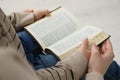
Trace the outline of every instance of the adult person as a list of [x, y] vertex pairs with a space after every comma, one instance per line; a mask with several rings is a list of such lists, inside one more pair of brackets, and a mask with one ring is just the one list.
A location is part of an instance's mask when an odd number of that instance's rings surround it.
[[[93, 80], [97, 78], [101, 80], [103, 79], [103, 76], [111, 62], [113, 58], [113, 52], [112, 50], [110, 41], [108, 41], [104, 44], [110, 46], [109, 48], [105, 46], [102, 50], [103, 53], [102, 54], [112, 55], [110, 56], [105, 56], [103, 57], [103, 61], [107, 60], [106, 63], [104, 63], [106, 66], [97, 66], [98, 69], [95, 68], [97, 67], [92, 68], [94, 67], [90, 65], [95, 60], [92, 60], [92, 59], [96, 58], [94, 57], [91, 59], [90, 53], [88, 49], [88, 42], [87, 38], [74, 54], [67, 58], [61, 61], [60, 61], [54, 66], [50, 68], [40, 69], [36, 70], [32, 69], [30, 65], [27, 61], [25, 57], [24, 51], [22, 47], [21, 43], [18, 37], [15, 32], [14, 28], [19, 30], [26, 25], [27, 25], [33, 22], [28, 20], [30, 20], [34, 18], [33, 13], [22, 13], [22, 15], [18, 13], [13, 15], [16, 19], [12, 18], [14, 17], [9, 17], [9, 19], [8, 19], [2, 11], [0, 8], [0, 36], [1, 34], [0, 43], [1, 48], [0, 51], [0, 61], [1, 65], [0, 72], [0, 76], [1, 80], [15, 79], [20, 80], [33, 80], [31, 79], [38, 80], [46, 80], [44, 79], [53, 80], [51, 79], [60, 80], [58, 79], [65, 80], [70, 80], [74, 79], [77, 80], [83, 76], [87, 69], [87, 63], [89, 64], [88, 72], [86, 79], [88, 79], [92, 78]], [[95, 45], [94, 47], [93, 45], [91, 53], [100, 53], [99, 50], [96, 50], [97, 49]], [[21, 16], [23, 20], [27, 19], [29, 19], [24, 22], [25, 21], [21, 21], [20, 22]], [[98, 61], [100, 64], [98, 65], [101, 65], [101, 58], [100, 62]], [[10, 49], [11, 46], [14, 49]], [[13, 24], [14, 22], [14, 26], [13, 28]], [[97, 51], [95, 52], [93, 51], [95, 50]], [[24, 17], [28, 16], [27, 17], [27, 18]], [[30, 17], [31, 15], [32, 17], [32, 18]], [[10, 73], [11, 71], [12, 73], [12, 74]], [[12, 21], [9, 20], [14, 20]], [[72, 61], [70, 60], [73, 59]], [[77, 63], [76, 61], [77, 58]], [[105, 67], [103, 68], [100, 67]], [[3, 74], [5, 73], [6, 75]], [[10, 23], [12, 22], [12, 24]], [[105, 52], [104, 50], [105, 48]], [[89, 57], [90, 55], [90, 59]], [[89, 63], [88, 62], [89, 59]], [[20, 16], [17, 16], [18, 15]], [[18, 18], [20, 19], [17, 19]], [[34, 23], [34, 20], [33, 21]], [[20, 24], [21, 23], [23, 24]], [[110, 53], [107, 53], [108, 52]], [[20, 54], [17, 54], [18, 53]], [[102, 70], [99, 70], [100, 69]]]

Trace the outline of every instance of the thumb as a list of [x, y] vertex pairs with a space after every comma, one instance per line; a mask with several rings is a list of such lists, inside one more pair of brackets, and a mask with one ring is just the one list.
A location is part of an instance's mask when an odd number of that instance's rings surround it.
[[82, 49], [88, 49], [89, 45], [88, 38], [85, 38], [82, 43], [81, 46]]
[[41, 11], [41, 14], [44, 16], [49, 16], [50, 15], [50, 11], [46, 9], [46, 10]]
[[92, 45], [91, 54], [92, 55], [99, 55], [99, 51], [97, 46], [93, 43]]
[[47, 10], [41, 10], [43, 11], [39, 10], [41, 11], [34, 11], [33, 13], [35, 18], [35, 22], [36, 21], [44, 17], [49, 15], [50, 12]]
[[28, 9], [27, 9], [22, 12], [34, 12], [34, 10]]

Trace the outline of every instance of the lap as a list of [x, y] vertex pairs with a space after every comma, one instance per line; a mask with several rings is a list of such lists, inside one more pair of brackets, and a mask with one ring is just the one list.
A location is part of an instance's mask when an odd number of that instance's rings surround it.
[[21, 41], [25, 51], [26, 55], [26, 56], [28, 60], [33, 66], [35, 69], [46, 68], [50, 67], [56, 64], [58, 61], [57, 57], [54, 56], [54, 55], [47, 53], [49, 54], [44, 54], [42, 51], [42, 50], [36, 42], [33, 37], [29, 35], [30, 34], [25, 31], [21, 31], [23, 32], [18, 32], [18, 35]]
[[[38, 46], [34, 40], [26, 31], [21, 31], [23, 32], [18, 33], [18, 35], [23, 45], [24, 49], [26, 53], [26, 55], [28, 59], [35, 69], [45, 68], [50, 67], [54, 65], [58, 62], [58, 60], [55, 56], [51, 54], [47, 54], [47, 55], [42, 53], [42, 51], [39, 46]], [[114, 60], [109, 67], [104, 77], [104, 80], [119, 80], [120, 78], [120, 67]], [[36, 56], [34, 54], [40, 54]], [[83, 78], [82, 80], [84, 80]]]

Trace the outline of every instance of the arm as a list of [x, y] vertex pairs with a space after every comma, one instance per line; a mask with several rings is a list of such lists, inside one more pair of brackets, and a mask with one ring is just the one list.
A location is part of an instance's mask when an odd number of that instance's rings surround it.
[[76, 52], [65, 59], [59, 62], [54, 66], [52, 68], [42, 69], [38, 70], [37, 72], [39, 77], [41, 77], [45, 80], [54, 80], [52, 79], [57, 80], [79, 80], [83, 75], [86, 71], [87, 67], [87, 65], [89, 54], [87, 50], [83, 50], [88, 48], [88, 40], [84, 40], [83, 44], [80, 46]]
[[28, 25], [42, 18], [44, 17], [42, 16], [46, 16], [49, 15], [49, 11], [47, 10], [42, 10], [44, 11], [38, 10], [40, 11], [36, 11], [30, 10], [32, 11], [29, 10], [28, 10], [21, 12], [17, 13], [13, 13], [7, 17], [10, 19], [10, 20], [13, 26], [15, 27], [16, 31], [19, 31], [20, 30], [27, 25]]
[[[0, 62], [1, 66], [0, 71], [1, 80], [79, 80], [79, 77], [82, 76], [82, 75], [85, 71], [87, 66], [86, 63], [87, 65], [87, 60], [81, 53], [77, 52], [74, 53], [74, 55], [72, 55], [68, 58], [67, 58], [66, 62], [65, 60], [63, 61], [57, 62], [59, 63], [54, 66], [50, 68], [47, 68], [41, 69], [36, 72], [35, 72], [26, 59], [21, 56], [19, 52], [14, 49], [10, 48], [6, 48], [6, 47], [4, 48], [0, 48]], [[73, 60], [71, 63], [71, 58], [73, 58]], [[76, 58], [78, 58], [77, 62], [76, 59]], [[84, 61], [86, 62], [81, 62]], [[79, 72], [80, 71], [82, 72]]]
[[12, 24], [16, 30], [17, 31], [21, 30], [23, 27], [34, 22], [34, 18], [33, 13], [24, 12], [21, 12], [17, 13], [11, 13], [13, 14], [9, 15], [9, 18]]

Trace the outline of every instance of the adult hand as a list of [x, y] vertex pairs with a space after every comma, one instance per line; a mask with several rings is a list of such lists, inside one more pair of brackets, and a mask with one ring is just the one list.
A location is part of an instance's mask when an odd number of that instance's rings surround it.
[[87, 60], [88, 60], [90, 56], [89, 43], [87, 37], [81, 44], [77, 50], [79, 52], [85, 56]]
[[111, 63], [114, 57], [112, 46], [112, 45], [109, 39], [104, 43], [103, 44], [101, 47], [101, 49], [100, 49], [94, 44], [92, 45], [91, 54], [88, 65], [88, 72], [97, 72], [103, 75], [104, 75], [106, 71]]
[[46, 16], [49, 16], [50, 15], [50, 11], [46, 9], [47, 10], [37, 10], [37, 11], [26, 9], [28, 10], [24, 10], [24, 12], [28, 12], [33, 13], [34, 17], [34, 21], [36, 21]]
[[39, 11], [35, 11], [33, 12], [35, 21], [36, 21], [46, 16], [49, 16], [50, 15], [50, 11], [46, 10], [43, 10]]

